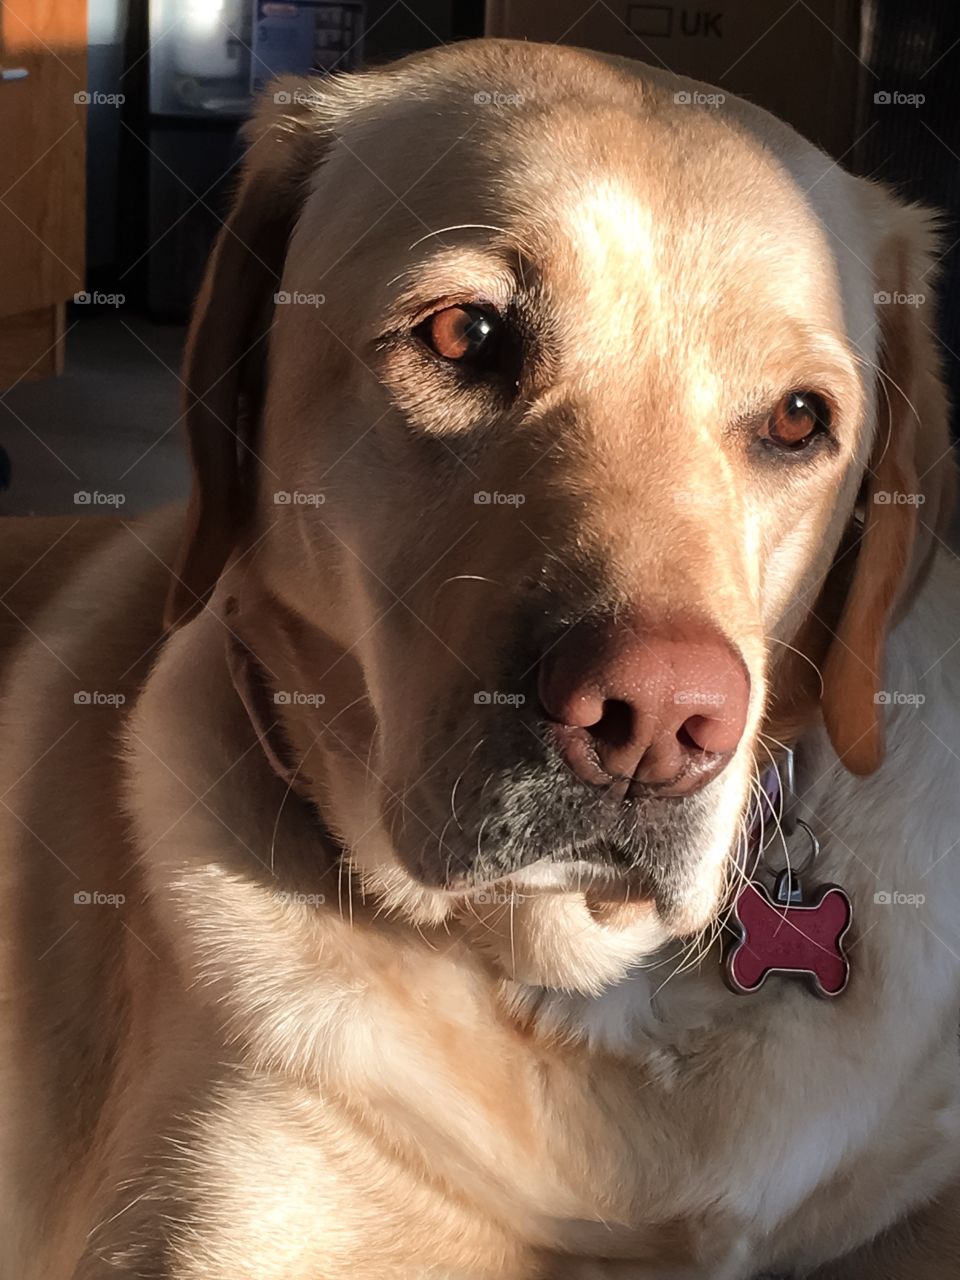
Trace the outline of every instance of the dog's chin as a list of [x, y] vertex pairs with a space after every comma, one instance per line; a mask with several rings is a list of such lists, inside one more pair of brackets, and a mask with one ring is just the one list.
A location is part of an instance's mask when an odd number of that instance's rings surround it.
[[596, 841], [585, 841], [580, 861], [569, 847], [520, 867], [504, 869], [471, 865], [468, 858], [444, 866], [425, 860], [421, 844], [403, 839], [403, 824], [378, 818], [367, 808], [353, 815], [342, 814], [339, 826], [351, 851], [351, 867], [369, 894], [379, 900], [384, 910], [427, 928], [448, 928], [456, 919], [461, 937], [508, 981], [593, 996], [619, 982], [673, 942], [696, 935], [714, 919], [722, 898], [725, 868], [734, 837], [717, 834], [706, 844], [696, 827], [659, 859], [630, 859], [608, 842], [598, 850]]
[[699, 932], [715, 914], [720, 883], [665, 910], [641, 886], [607, 875], [586, 874], [575, 864], [536, 863], [497, 880], [453, 889], [423, 883], [402, 864], [388, 840], [366, 837], [355, 850], [351, 862], [366, 891], [379, 900], [384, 908], [423, 927], [449, 927], [456, 920], [468, 945], [494, 963], [502, 978], [519, 984], [593, 996], [619, 982], [674, 939]]
[[503, 978], [521, 985], [593, 996], [625, 979], [631, 971], [651, 961], [670, 942], [697, 933], [715, 916], [719, 886], [705, 886], [701, 893], [666, 902], [635, 876], [629, 879], [589, 863], [557, 863], [544, 859], [500, 878], [442, 891], [469, 944], [495, 966]]
[[475, 892], [465, 903], [460, 915], [472, 944], [494, 959], [503, 977], [522, 984], [594, 995], [623, 978], [634, 967], [661, 948], [672, 936], [652, 900], [614, 902], [595, 898], [588, 890], [517, 891], [504, 882], [486, 892]]

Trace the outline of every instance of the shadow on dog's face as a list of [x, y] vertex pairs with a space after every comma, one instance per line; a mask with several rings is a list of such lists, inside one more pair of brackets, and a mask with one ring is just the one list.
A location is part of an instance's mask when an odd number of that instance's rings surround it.
[[[862, 371], [876, 349], [872, 273], [830, 240], [823, 218], [840, 217], [849, 236], [868, 235], [862, 186], [775, 125], [780, 158], [754, 140], [737, 117], [677, 102], [668, 78], [627, 74], [579, 52], [478, 44], [418, 58], [360, 79], [285, 89], [263, 108], [238, 206], [213, 263], [194, 329], [193, 350], [224, 345], [223, 277], [241, 270], [267, 280], [283, 265], [270, 328], [262, 411], [228, 506], [243, 513], [258, 575], [284, 605], [351, 654], [330, 681], [358, 673], [347, 694], [368, 700], [375, 728], [364, 751], [326, 738], [332, 814], [364, 875], [395, 900], [433, 917], [464, 908], [483, 919], [494, 949], [507, 902], [516, 975], [575, 988], [597, 986], [670, 937], [698, 931], [715, 915], [741, 829], [773, 696], [786, 706], [794, 678], [780, 659], [799, 636], [841, 689], [848, 669], [807, 626], [860, 488], [875, 423], [874, 387]], [[836, 743], [852, 768], [873, 768], [879, 750], [874, 709], [838, 697]], [[215, 368], [192, 374], [198, 413], [227, 414]], [[254, 343], [264, 326], [261, 279], [235, 307]], [[210, 421], [224, 459], [237, 450]], [[193, 516], [214, 537], [199, 494]], [[842, 642], [849, 655], [863, 650], [855, 632]], [[181, 575], [198, 573], [196, 550]]]

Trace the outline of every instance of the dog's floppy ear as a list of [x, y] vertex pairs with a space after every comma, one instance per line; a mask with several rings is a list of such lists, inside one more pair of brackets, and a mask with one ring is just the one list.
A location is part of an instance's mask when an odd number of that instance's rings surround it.
[[266, 338], [272, 323], [273, 303], [289, 240], [312, 175], [328, 139], [325, 82], [283, 78], [271, 85], [246, 130], [247, 152], [234, 205], [215, 242], [195, 307], [188, 335], [183, 377], [186, 399], [185, 414], [193, 476], [184, 537], [166, 605], [165, 624], [170, 630], [184, 623], [204, 604], [214, 587], [245, 516], [244, 462], [253, 438], [259, 406], [242, 400], [256, 400], [256, 372], [265, 368]]
[[881, 365], [877, 387], [878, 421], [863, 491], [863, 525], [852, 580], [823, 668], [823, 715], [832, 744], [848, 770], [861, 775], [874, 771], [883, 760], [884, 646], [887, 629], [908, 606], [927, 569], [937, 541], [951, 513], [954, 496], [954, 465], [948, 427], [948, 409], [934, 336], [935, 310], [930, 280], [935, 242], [932, 216], [924, 210], [899, 204], [879, 189], [873, 187], [887, 231], [876, 268], [875, 301], [881, 346]]

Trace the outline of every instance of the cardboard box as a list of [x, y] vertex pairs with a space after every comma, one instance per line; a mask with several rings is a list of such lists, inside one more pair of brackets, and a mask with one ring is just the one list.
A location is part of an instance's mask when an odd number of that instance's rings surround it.
[[366, 5], [360, 0], [344, 0], [331, 4], [324, 0], [254, 0], [251, 70], [251, 92], [256, 94], [276, 76], [286, 73], [306, 74], [312, 71], [355, 69], [361, 62]]
[[507, 0], [488, 0], [486, 32], [491, 35], [560, 43], [626, 55], [714, 85], [751, 100], [780, 117], [835, 157], [843, 157], [855, 144], [862, 80], [865, 70], [860, 60], [860, 0], [722, 0], [702, 5], [633, 3], [629, 0]]

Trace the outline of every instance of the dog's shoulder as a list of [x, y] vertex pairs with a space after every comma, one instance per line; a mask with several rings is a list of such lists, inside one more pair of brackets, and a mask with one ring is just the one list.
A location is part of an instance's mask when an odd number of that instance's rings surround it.
[[160, 579], [166, 575], [182, 517], [179, 509], [169, 507], [149, 518], [129, 522], [117, 516], [4, 517], [0, 534], [0, 655], [1, 663], [24, 641], [37, 640], [36, 625], [43, 616], [47, 627], [55, 624], [57, 612], [50, 613], [60, 598], [67, 610], [77, 597], [69, 588], [82, 579], [88, 586], [87, 611], [105, 617], [114, 601], [119, 604], [128, 586], [147, 577], [157, 580], [162, 602]]

